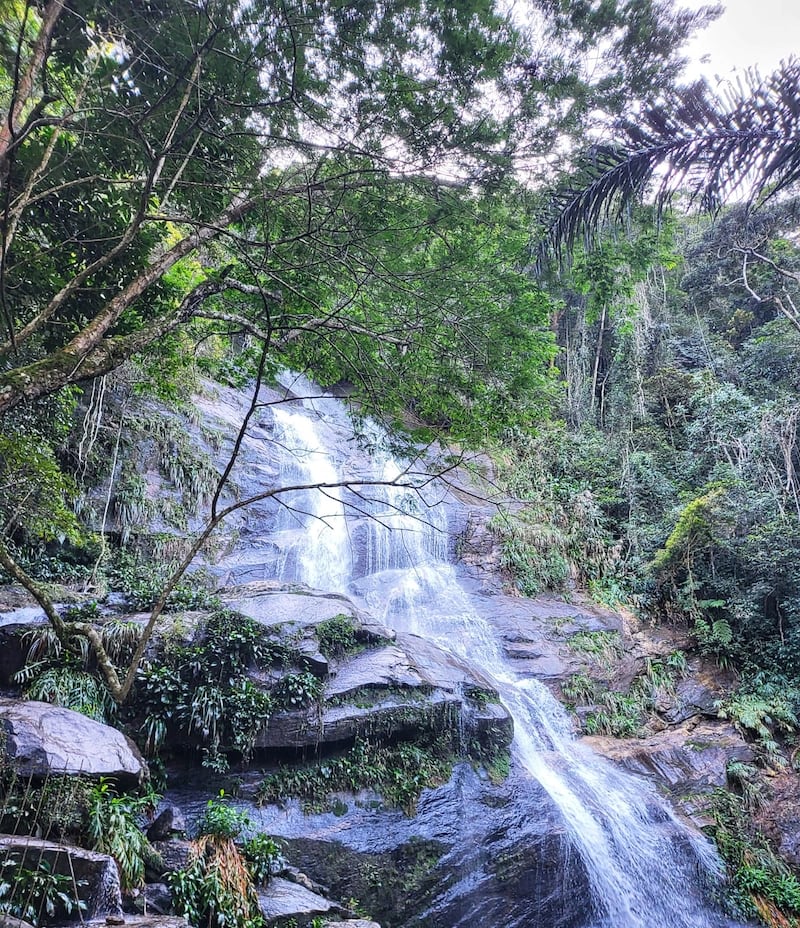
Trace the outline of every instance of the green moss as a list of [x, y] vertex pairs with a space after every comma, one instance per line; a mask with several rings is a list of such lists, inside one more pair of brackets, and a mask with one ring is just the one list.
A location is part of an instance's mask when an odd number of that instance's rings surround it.
[[327, 657], [339, 658], [359, 651], [362, 647], [357, 638], [357, 627], [352, 617], [345, 614], [339, 614], [318, 624], [315, 631], [319, 644], [320, 652]]
[[414, 743], [403, 743], [387, 746], [360, 739], [344, 754], [310, 765], [283, 768], [263, 779], [258, 791], [258, 803], [276, 802], [291, 797], [304, 799], [307, 811], [316, 811], [326, 806], [335, 791], [356, 792], [363, 789], [372, 789], [381, 794], [388, 805], [402, 809], [409, 814], [413, 813], [420, 794], [424, 788], [444, 782], [450, 777], [454, 760], [452, 748], [444, 739], [431, 737]]

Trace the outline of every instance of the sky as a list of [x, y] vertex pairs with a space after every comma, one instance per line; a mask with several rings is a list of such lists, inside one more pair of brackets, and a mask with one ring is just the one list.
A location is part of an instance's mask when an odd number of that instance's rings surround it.
[[[800, 0], [719, 0], [726, 9], [720, 18], [696, 37], [686, 51], [692, 61], [689, 70], [689, 77], [705, 76], [713, 80], [716, 76], [729, 77], [734, 69], [743, 69], [756, 64], [763, 75], [769, 73], [784, 59], [793, 54], [800, 57]], [[704, 5], [703, 0], [686, 0], [678, 5], [694, 8]]]

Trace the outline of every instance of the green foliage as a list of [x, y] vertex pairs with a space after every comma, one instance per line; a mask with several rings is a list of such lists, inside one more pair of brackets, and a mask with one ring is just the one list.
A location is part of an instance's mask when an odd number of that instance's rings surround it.
[[86, 909], [86, 903], [77, 896], [87, 884], [87, 880], [76, 880], [73, 876], [55, 873], [46, 859], [37, 860], [35, 867], [25, 866], [30, 862], [22, 856], [8, 854], [0, 864], [0, 913], [22, 919], [38, 927], [44, 920], [74, 917]]
[[86, 540], [86, 532], [79, 524], [71, 507], [77, 493], [76, 482], [60, 467], [59, 448], [69, 431], [76, 402], [77, 391], [73, 388], [62, 391], [45, 400], [33, 403], [4, 418], [0, 439], [0, 515], [5, 534], [15, 537], [27, 547], [35, 550], [47, 542], [69, 540], [77, 544]]
[[394, 745], [379, 745], [366, 740], [357, 740], [353, 747], [345, 754], [303, 767], [284, 768], [266, 777], [258, 788], [258, 801], [262, 803], [276, 802], [291, 797], [303, 799], [309, 809], [317, 809], [336, 791], [356, 792], [361, 789], [369, 788], [379, 792], [386, 802], [412, 814], [421, 791], [426, 787], [444, 782], [450, 775], [453, 759], [452, 749], [445, 739], [432, 737], [416, 743], [401, 743]]
[[639, 734], [642, 728], [645, 715], [649, 707], [649, 702], [640, 691], [634, 690], [624, 693], [609, 690], [600, 695], [599, 700], [601, 708], [586, 715], [583, 725], [583, 731], [587, 734], [604, 734], [622, 738], [633, 737]]
[[93, 849], [113, 857], [117, 864], [123, 889], [132, 889], [144, 884], [145, 866], [147, 861], [154, 853], [143, 831], [138, 827], [137, 820], [146, 812], [152, 811], [156, 798], [149, 796], [137, 799], [129, 795], [117, 795], [108, 779], [101, 778], [100, 782], [91, 791], [88, 798], [88, 818], [86, 832]]
[[502, 565], [508, 570], [517, 589], [525, 595], [534, 596], [546, 590], [565, 592], [571, 582], [592, 588], [601, 596], [617, 600], [627, 598], [618, 576], [619, 550], [609, 530], [607, 514], [603, 511], [606, 499], [615, 503], [620, 491], [613, 484], [613, 474], [608, 474], [608, 486], [602, 471], [609, 465], [601, 459], [607, 452], [607, 443], [599, 444], [599, 436], [581, 444], [567, 433], [561, 423], [541, 424], [536, 436], [519, 429], [508, 429], [503, 437], [503, 450], [499, 454], [499, 480], [506, 491], [525, 501], [525, 506], [517, 514], [502, 512], [490, 522], [502, 541]]
[[[575, 674], [561, 685], [562, 696], [573, 708], [580, 706], [593, 707], [583, 716], [582, 731], [586, 734], [600, 734], [623, 738], [640, 735], [662, 701], [675, 696], [677, 681], [686, 675], [687, 661], [682, 651], [674, 651], [660, 659], [647, 658], [644, 671], [636, 676], [625, 692], [609, 689], [606, 684], [585, 674]], [[584, 651], [602, 661], [619, 658], [618, 642], [595, 636], [609, 633], [582, 633], [587, 636]]]
[[767, 762], [781, 765], [785, 763], [780, 752], [778, 737], [796, 734], [800, 726], [798, 711], [800, 704], [800, 687], [779, 675], [761, 672], [742, 681], [736, 691], [718, 704], [718, 712], [721, 718], [730, 719], [742, 733], [754, 737]]
[[282, 867], [285, 862], [281, 845], [269, 836], [263, 833], [258, 833], [245, 842], [242, 848], [242, 852], [247, 864], [254, 884], [258, 886], [265, 886], [274, 872]]
[[190, 861], [186, 868], [169, 874], [169, 884], [176, 913], [185, 916], [192, 928], [259, 928], [263, 923], [257, 895], [245, 861], [232, 838], [204, 834], [194, 842]]
[[198, 836], [206, 835], [234, 840], [240, 837], [243, 831], [252, 826], [252, 822], [246, 812], [237, 809], [230, 805], [229, 799], [225, 796], [224, 791], [220, 791], [218, 798], [209, 800], [206, 805], [206, 809], [197, 824], [197, 832]]
[[[266, 725], [273, 710], [273, 701], [269, 692], [253, 683], [246, 674], [251, 667], [266, 667], [285, 656], [285, 647], [270, 640], [259, 623], [230, 610], [216, 610], [198, 631], [192, 643], [164, 642], [158, 657], [147, 661], [139, 671], [132, 710], [143, 719], [142, 730], [148, 752], [156, 753], [169, 733], [191, 742], [196, 737], [203, 746], [205, 765], [220, 771], [227, 769], [226, 750], [236, 750], [246, 761], [251, 756], [257, 735]], [[311, 685], [300, 673], [295, 697], [309, 692]]]
[[767, 926], [790, 925], [793, 919], [800, 915], [800, 882], [776, 854], [765, 837], [755, 829], [747, 812], [746, 800], [725, 790], [718, 790], [713, 794], [712, 805], [713, 822], [710, 831], [731, 874], [731, 895], [740, 916], [757, 919]]
[[[25, 697], [48, 702], [78, 711], [98, 721], [111, 722], [116, 718], [117, 707], [94, 666], [87, 640], [83, 635], [74, 638], [75, 651], [64, 652], [61, 642], [51, 625], [42, 625], [25, 633], [22, 640], [29, 644], [24, 667], [15, 674], [15, 682], [24, 686]], [[120, 667], [126, 664], [138, 642], [141, 630], [137, 623], [113, 620], [97, 626], [100, 638], [110, 659]], [[67, 607], [63, 616], [67, 623], [74, 621], [96, 623], [100, 615], [98, 603], [91, 601], [78, 606]]]
[[313, 674], [306, 671], [285, 674], [273, 689], [273, 697], [277, 706], [290, 710], [303, 708], [320, 702], [324, 688], [322, 681]]
[[357, 627], [351, 616], [344, 614], [339, 614], [318, 624], [315, 630], [321, 653], [328, 657], [340, 658], [349, 654], [355, 653], [360, 647], [357, 637]]
[[[95, 674], [67, 667], [50, 667], [37, 674], [24, 689], [24, 698], [48, 702], [77, 711], [97, 721], [105, 722], [114, 715], [115, 705], [107, 689]], [[34, 665], [26, 668], [28, 672], [34, 672], [43, 665]]]
[[581, 673], [569, 676], [561, 685], [561, 693], [565, 700], [572, 705], [590, 705], [596, 702], [602, 688], [600, 682], [585, 674]]
[[[124, 594], [133, 609], [150, 610], [158, 599], [167, 581], [177, 568], [177, 563], [166, 560], [149, 559], [143, 560], [126, 550], [119, 550], [106, 571], [108, 580], [114, 589]], [[219, 608], [220, 600], [203, 586], [202, 575], [190, 574], [182, 579], [170, 593], [164, 611], [201, 610]]]
[[2, 754], [0, 753], [0, 829], [4, 834], [36, 835], [48, 840], [78, 841], [83, 833], [90, 791], [94, 785], [81, 777], [67, 776], [51, 776], [38, 783], [30, 779], [23, 779], [12, 772], [2, 770]]
[[254, 928], [264, 924], [255, 887], [266, 885], [272, 873], [283, 865], [283, 858], [279, 844], [264, 833], [256, 833], [241, 845], [237, 844], [244, 831], [253, 827], [248, 814], [231, 806], [224, 792], [220, 791], [219, 796], [208, 801], [206, 809], [197, 826], [197, 837], [193, 843], [190, 860], [187, 868], [170, 874], [170, 887], [176, 912], [186, 916], [191, 926]]
[[623, 650], [621, 638], [619, 632], [611, 631], [580, 631], [570, 637], [567, 643], [571, 650], [590, 656], [602, 665], [607, 666], [612, 664], [622, 656]]

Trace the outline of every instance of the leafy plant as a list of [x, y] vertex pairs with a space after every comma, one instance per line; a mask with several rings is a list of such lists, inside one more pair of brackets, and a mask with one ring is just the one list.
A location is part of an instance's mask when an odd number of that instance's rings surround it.
[[422, 788], [442, 782], [449, 777], [453, 760], [452, 748], [445, 739], [430, 736], [421, 742], [383, 746], [359, 739], [347, 753], [306, 767], [284, 768], [266, 777], [258, 789], [258, 800], [262, 803], [277, 801], [290, 796], [307, 800], [310, 808], [315, 808], [337, 790], [355, 792], [363, 788], [372, 788], [381, 794], [387, 802], [412, 814]]
[[351, 616], [344, 614], [340, 614], [320, 622], [316, 627], [316, 634], [321, 653], [328, 657], [342, 657], [356, 652], [360, 647], [357, 637], [357, 628]]
[[319, 702], [323, 693], [323, 685], [321, 680], [313, 674], [307, 671], [285, 674], [273, 690], [276, 704], [287, 709], [299, 709]]
[[192, 926], [257, 928], [264, 923], [255, 887], [266, 883], [274, 869], [281, 865], [283, 859], [278, 844], [262, 833], [252, 837], [240, 848], [237, 842], [243, 831], [252, 825], [247, 814], [231, 806], [222, 790], [217, 798], [209, 800], [204, 814], [198, 824], [198, 834], [192, 845], [191, 858], [186, 868], [170, 875], [170, 883], [175, 911], [186, 916]]
[[129, 795], [117, 796], [108, 779], [102, 778], [89, 794], [88, 803], [87, 835], [94, 850], [110, 855], [116, 861], [120, 874], [121, 885], [125, 890], [143, 885], [146, 862], [154, 853], [143, 831], [138, 827], [137, 818], [153, 808], [154, 797], [135, 798]]
[[718, 704], [718, 712], [721, 718], [730, 719], [739, 730], [756, 738], [768, 762], [781, 765], [785, 762], [781, 756], [777, 736], [794, 734], [800, 726], [797, 714], [797, 707], [800, 703], [800, 690], [783, 677], [762, 672], [743, 682], [736, 692]]
[[620, 634], [614, 631], [580, 631], [570, 637], [567, 642], [569, 647], [574, 651], [589, 655], [603, 665], [612, 664], [622, 656], [622, 645]]
[[199, 836], [207, 835], [225, 838], [235, 839], [239, 838], [244, 830], [250, 827], [252, 823], [247, 813], [237, 809], [229, 804], [229, 800], [221, 790], [218, 797], [208, 801], [203, 815], [197, 823], [197, 832]]
[[39, 860], [35, 868], [26, 867], [23, 856], [8, 854], [0, 864], [0, 913], [5, 913], [24, 920], [36, 926], [40, 925], [43, 919], [68, 918], [85, 910], [86, 902], [79, 898], [80, 890], [88, 885], [86, 880], [77, 880], [72, 876], [55, 873], [46, 859]]
[[800, 882], [772, 849], [768, 841], [753, 825], [747, 813], [746, 800], [725, 790], [718, 790], [713, 794], [711, 809], [714, 819], [710, 831], [731, 873], [732, 895], [741, 915], [758, 919], [768, 926], [791, 925], [800, 914]]
[[246, 841], [242, 848], [242, 852], [247, 862], [250, 873], [254, 883], [262, 886], [266, 885], [273, 873], [279, 870], [284, 866], [285, 862], [281, 847], [274, 839], [263, 833], [259, 833]]
[[601, 689], [599, 682], [584, 674], [575, 674], [566, 679], [561, 685], [561, 691], [565, 700], [576, 705], [589, 705], [595, 702]]
[[[107, 690], [94, 674], [67, 666], [63, 667], [50, 667], [35, 675], [32, 680], [24, 689], [25, 698], [47, 702], [79, 712], [97, 721], [106, 722], [115, 715], [115, 704]], [[34, 665], [27, 670], [34, 673], [39, 665]]]
[[273, 699], [268, 691], [254, 684], [246, 675], [250, 666], [267, 666], [283, 654], [283, 650], [270, 641], [259, 624], [243, 615], [226, 610], [217, 610], [198, 631], [195, 642], [190, 644], [167, 642], [158, 657], [149, 661], [138, 675], [134, 706], [143, 718], [141, 728], [146, 749], [150, 755], [158, 751], [170, 731], [199, 738], [204, 752], [203, 764], [222, 773], [227, 767], [225, 749], [237, 750], [246, 762], [251, 755], [258, 735], [266, 725], [273, 710]]

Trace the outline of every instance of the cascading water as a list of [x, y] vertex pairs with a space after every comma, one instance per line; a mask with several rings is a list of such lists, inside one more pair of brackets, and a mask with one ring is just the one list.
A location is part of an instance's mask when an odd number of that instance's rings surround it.
[[[585, 928], [718, 928], [731, 923], [703, 901], [703, 882], [717, 878], [718, 863], [708, 842], [680, 824], [647, 783], [621, 771], [588, 751], [574, 738], [568, 716], [542, 683], [518, 675], [510, 669], [489, 622], [479, 614], [447, 559], [446, 506], [397, 483], [403, 467], [374, 441], [380, 434], [374, 429], [370, 480], [385, 480], [387, 485], [372, 488], [368, 503], [360, 496], [359, 509], [368, 508], [366, 555], [359, 566], [351, 555], [344, 498], [337, 491], [302, 491], [291, 501], [278, 529], [298, 535], [289, 549], [297, 553], [286, 577], [321, 589], [347, 591], [360, 598], [390, 626], [422, 636], [476, 668], [493, 682], [515, 722], [514, 761], [543, 788], [559, 812], [572, 850], [579, 855], [593, 893], [586, 904]], [[296, 483], [335, 483], [343, 480], [334, 463], [333, 449], [325, 447], [311, 401], [304, 411], [276, 412], [277, 436], [287, 454], [283, 481]], [[325, 397], [326, 412], [343, 422], [347, 414]], [[530, 921], [531, 928], [552, 928], [549, 924]]]
[[[352, 571], [348, 530], [340, 487], [331, 487], [325, 490], [311, 489], [297, 490], [284, 495], [275, 534], [285, 538], [280, 546], [283, 553], [277, 565], [277, 575], [302, 581], [312, 587], [334, 591], [344, 591], [351, 579]], [[330, 454], [323, 446], [312, 419], [307, 415], [278, 408], [273, 412], [276, 429], [275, 441], [284, 452], [286, 463], [281, 476], [285, 486], [312, 486], [338, 483], [340, 478]]]

